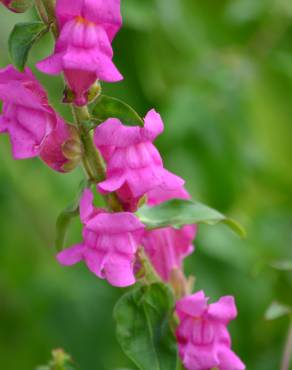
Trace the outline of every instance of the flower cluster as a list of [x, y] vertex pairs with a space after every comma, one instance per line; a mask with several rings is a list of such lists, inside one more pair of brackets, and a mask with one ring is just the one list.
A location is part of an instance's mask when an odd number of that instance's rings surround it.
[[[98, 190], [102, 193], [116, 192], [126, 212], [108, 215], [107, 220], [112, 226], [112, 233], [130, 233], [130, 228], [119, 229], [123, 224], [117, 225], [117, 230], [115, 224], [125, 218], [133, 221], [137, 218], [131, 212], [136, 210], [139, 200], [144, 197], [149, 198], [148, 205], [155, 205], [172, 198], [189, 198], [188, 194], [183, 187], [184, 181], [164, 168], [159, 152], [152, 143], [154, 139], [163, 129], [163, 123], [159, 114], [152, 110], [146, 115], [144, 127], [128, 127], [124, 125], [117, 119], [110, 119], [103, 123], [95, 129], [94, 136], [96, 146], [101, 151], [107, 164], [106, 179], [98, 184]], [[132, 266], [133, 271], [135, 264], [134, 255], [139, 244], [143, 245], [155, 268], [164, 281], [169, 281], [172, 270], [181, 268], [183, 259], [193, 251], [192, 243], [196, 232], [196, 226], [188, 225], [179, 230], [169, 227], [152, 231], [142, 229], [138, 239], [132, 237], [128, 240], [136, 241], [131, 243], [130, 252], [128, 243], [120, 243], [119, 251], [124, 254], [124, 259], [128, 258], [127, 266]], [[88, 230], [95, 231], [97, 235], [104, 234], [104, 230], [89, 229], [88, 222], [84, 222], [84, 216], [80, 215], [85, 227], [83, 235], [85, 242], [68, 250], [60, 253], [58, 259], [63, 265], [70, 265], [84, 259], [90, 270], [100, 277], [105, 278], [111, 283], [113, 281], [107, 278], [106, 268], [101, 269], [101, 258], [91, 258], [89, 265], [85, 252], [84, 245], [96, 251], [101, 249], [98, 237], [94, 244], [88, 242]], [[133, 272], [130, 280], [128, 273], [124, 275], [124, 271], [120, 268], [115, 274], [121, 276], [117, 279], [119, 286], [126, 286], [134, 283]], [[88, 191], [85, 192], [80, 204], [80, 213], [84, 212], [84, 197], [89, 199]], [[108, 266], [115, 263], [115, 258], [109, 258]], [[75, 251], [80, 258], [71, 257]], [[92, 202], [87, 202], [88, 207], [92, 207]]]
[[[28, 68], [22, 73], [10, 66], [0, 70], [0, 99], [4, 102], [0, 120], [0, 132], [10, 135], [13, 159], [40, 158], [53, 169], [60, 172], [70, 171], [82, 161], [89, 177], [88, 164], [90, 158], [86, 157], [86, 144], [83, 137], [87, 134], [92, 147], [106, 168], [100, 182], [95, 178], [96, 191], [107, 199], [113, 192], [122, 210], [114, 213], [110, 206], [106, 209], [94, 207], [94, 193], [88, 187], [83, 192], [79, 205], [80, 218], [83, 225], [83, 241], [58, 253], [57, 258], [60, 264], [68, 266], [84, 261], [90, 271], [100, 278], [105, 279], [113, 286], [127, 287], [136, 283], [137, 275], [141, 276], [139, 251], [142, 247], [162, 282], [171, 283], [175, 272], [182, 273], [184, 258], [194, 251], [193, 243], [197, 230], [197, 225], [186, 225], [179, 229], [167, 227], [149, 231], [138, 218], [136, 212], [142, 202], [152, 208], [171, 199], [191, 199], [184, 187], [184, 180], [165, 169], [162, 159], [153, 141], [165, 130], [161, 116], [153, 109], [146, 114], [143, 127], [126, 125], [118, 118], [110, 118], [96, 127], [92, 136], [80, 126], [82, 122], [75, 126], [66, 122], [49, 104], [47, 93]], [[122, 23], [119, 0], [56, 0], [56, 19], [59, 33], [53, 54], [36, 65], [41, 71], [51, 75], [63, 73], [67, 84], [73, 94], [73, 110], [87, 104], [90, 90], [97, 80], [113, 82], [123, 79], [112, 61], [113, 55], [112, 42]], [[215, 367], [221, 370], [245, 370], [243, 363], [231, 350], [231, 341], [226, 326], [237, 314], [233, 297], [223, 297], [216, 303], [208, 305], [203, 291], [192, 295], [186, 295], [177, 302], [176, 307], [179, 323], [176, 332], [180, 356], [187, 370], [209, 370]], [[16, 1], [1, 0], [9, 9]]]

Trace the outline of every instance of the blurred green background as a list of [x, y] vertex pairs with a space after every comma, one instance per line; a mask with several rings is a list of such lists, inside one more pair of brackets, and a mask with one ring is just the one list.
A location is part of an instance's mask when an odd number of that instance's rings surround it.
[[[121, 0], [125, 26], [114, 42], [116, 64], [126, 79], [122, 83], [104, 87], [104, 91], [129, 102], [143, 115], [153, 106], [160, 111], [165, 123], [165, 133], [156, 141], [168, 168], [186, 179], [187, 187], [193, 196], [242, 222], [248, 230], [248, 240], [241, 241], [223, 226], [201, 227], [196, 242], [196, 253], [185, 261], [187, 271], [197, 276], [197, 290], [202, 288], [214, 300], [225, 294], [235, 294], [239, 312], [238, 319], [231, 324], [234, 348], [246, 363], [249, 370], [278, 370], [289, 321], [284, 317], [274, 321], [265, 321], [264, 314], [271, 302], [275, 300], [292, 305], [292, 271], [279, 271], [272, 266], [275, 261], [292, 261], [292, 2], [288, 0]], [[31, 370], [48, 360], [51, 348], [62, 347], [72, 354], [82, 370], [113, 370], [125, 368], [134, 369], [122, 353], [115, 338], [112, 314], [113, 305], [122, 292], [97, 279], [82, 264], [71, 268], [61, 268], [54, 259], [54, 226], [57, 215], [72, 199], [82, 176], [80, 170], [68, 175], [56, 174], [37, 160], [12, 161], [7, 137], [0, 137], [0, 236], [0, 368], [4, 370]], [[35, 14], [15, 15], [0, 7], [0, 67], [9, 63], [6, 42], [14, 23], [33, 18]], [[62, 93], [61, 78], [36, 74], [49, 91], [50, 98], [60, 112], [69, 119], [68, 109], [59, 103]], [[30, 65], [52, 52], [52, 40], [47, 37], [32, 50]], [[80, 226], [77, 221], [72, 227], [68, 244], [80, 241]]]

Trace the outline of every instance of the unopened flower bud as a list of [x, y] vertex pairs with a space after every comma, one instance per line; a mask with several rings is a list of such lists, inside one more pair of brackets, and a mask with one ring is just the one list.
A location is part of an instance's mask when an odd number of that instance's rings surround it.
[[[59, 118], [58, 123], [56, 127], [48, 137], [43, 145], [42, 150], [40, 156], [43, 161], [49, 166], [55, 170], [59, 172], [69, 172], [76, 168], [79, 164], [81, 160], [82, 152], [82, 146], [79, 140], [78, 134], [76, 128], [73, 126], [69, 125]], [[64, 152], [64, 147], [68, 150], [65, 150], [68, 155], [70, 151], [70, 159]]]
[[32, 0], [0, 0], [0, 2], [10, 10], [16, 13], [22, 13], [28, 10], [32, 5]]
[[77, 140], [72, 138], [64, 142], [62, 146], [62, 151], [65, 157], [70, 160], [80, 159], [82, 157], [83, 151], [83, 147], [81, 141], [77, 139]]

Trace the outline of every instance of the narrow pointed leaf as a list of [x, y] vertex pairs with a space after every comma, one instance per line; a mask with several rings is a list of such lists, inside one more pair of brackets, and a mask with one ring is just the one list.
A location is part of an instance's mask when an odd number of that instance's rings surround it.
[[73, 218], [79, 215], [79, 205], [80, 199], [85, 188], [87, 184], [87, 181], [82, 181], [79, 187], [79, 190], [76, 197], [72, 203], [64, 210], [61, 212], [57, 219], [56, 226], [56, 238], [55, 242], [56, 248], [59, 251], [63, 250], [68, 230], [70, 225]]
[[210, 225], [215, 225], [221, 222], [225, 224], [238, 234], [243, 239], [246, 235], [244, 228], [238, 223], [232, 219], [228, 218], [219, 212], [201, 203], [186, 200], [174, 199], [154, 207], [150, 207], [145, 205], [139, 209], [136, 213], [138, 217], [145, 225], [149, 229], [155, 229], [170, 226], [175, 228], [179, 228], [185, 225], [202, 223]]
[[130, 126], [143, 126], [144, 124], [143, 120], [134, 109], [124, 102], [118, 99], [109, 96], [101, 95], [96, 102], [92, 110], [92, 120], [96, 122], [96, 125], [103, 122], [109, 118], [116, 118], [120, 120], [124, 124]]
[[141, 370], [176, 370], [178, 361], [176, 341], [170, 327], [170, 320], [174, 304], [172, 294], [166, 285], [159, 283], [148, 286], [141, 286], [134, 290], [124, 295], [117, 303], [114, 310], [114, 315], [117, 326], [117, 338], [124, 352], [136, 365]]
[[21, 71], [23, 71], [28, 57], [29, 52], [34, 43], [44, 35], [48, 31], [48, 27], [44, 23], [37, 21], [32, 21], [34, 22], [19, 23], [15, 25], [10, 35], [9, 40], [9, 49], [10, 55], [12, 59], [13, 64]]

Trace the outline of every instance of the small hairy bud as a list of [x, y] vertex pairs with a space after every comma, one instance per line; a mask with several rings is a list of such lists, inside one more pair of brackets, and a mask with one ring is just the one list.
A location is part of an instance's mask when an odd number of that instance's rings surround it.
[[64, 142], [62, 146], [62, 151], [64, 155], [67, 159], [72, 160], [81, 159], [83, 152], [83, 147], [81, 141], [77, 139], [73, 138]]
[[40, 156], [43, 161], [49, 166], [55, 170], [59, 172], [69, 172], [73, 170], [80, 164], [82, 157], [83, 149], [82, 144], [78, 135], [77, 131], [75, 127], [68, 124], [61, 120], [59, 120], [57, 126], [53, 132], [49, 135], [44, 144]]
[[10, 10], [16, 13], [22, 13], [28, 10], [32, 5], [33, 0], [0, 0], [0, 2]]

